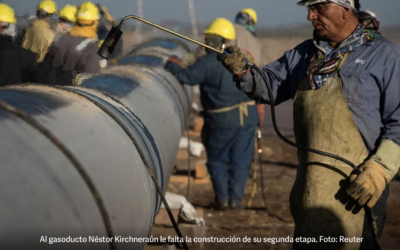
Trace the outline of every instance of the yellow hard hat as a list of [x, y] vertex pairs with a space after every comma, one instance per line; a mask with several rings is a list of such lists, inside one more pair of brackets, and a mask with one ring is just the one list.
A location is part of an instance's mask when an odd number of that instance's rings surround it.
[[246, 9], [242, 9], [239, 13], [243, 13], [247, 14], [251, 17], [254, 22], [255, 25], [257, 22], [257, 14], [255, 10], [250, 8], [244, 8]]
[[85, 2], [78, 6], [78, 8], [76, 16], [77, 20], [98, 20], [100, 19], [100, 15], [99, 10], [93, 3], [89, 2]]
[[16, 21], [14, 11], [12, 8], [5, 4], [1, 3], [0, 4], [0, 22], [15, 23], [16, 23]]
[[228, 20], [224, 18], [216, 18], [204, 32], [204, 34], [208, 34], [217, 35], [222, 37], [228, 40], [232, 40], [236, 39], [236, 36], [235, 29], [232, 23]]
[[57, 11], [57, 7], [55, 2], [51, 0], [45, 0], [41, 2], [40, 2], [37, 7], [37, 10], [42, 11], [44, 11], [50, 14], [55, 14]]
[[76, 20], [76, 16], [77, 8], [75, 6], [71, 5], [68, 4], [60, 10], [59, 17], [67, 20], [71, 22], [75, 22]]

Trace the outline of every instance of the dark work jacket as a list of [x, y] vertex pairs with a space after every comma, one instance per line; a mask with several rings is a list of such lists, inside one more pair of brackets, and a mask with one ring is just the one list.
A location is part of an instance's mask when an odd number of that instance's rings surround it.
[[11, 37], [4, 35], [0, 35], [0, 84], [1, 86], [10, 84], [14, 84], [32, 82], [36, 82], [36, 73], [38, 69], [37, 57], [36, 54], [21, 47], [16, 45]]
[[[224, 68], [222, 64], [217, 60], [217, 56], [215, 52], [208, 54], [200, 59], [194, 64], [186, 68], [182, 69], [181, 66], [172, 62], [167, 62], [165, 68], [178, 78], [182, 84], [192, 85], [191, 86], [199, 84], [200, 87], [201, 101], [204, 110], [213, 110], [236, 105], [242, 102], [246, 102], [251, 101], [248, 96], [238, 89], [235, 86], [232, 82], [232, 74]], [[217, 129], [228, 129], [240, 127], [239, 109], [238, 108], [222, 113], [209, 113], [205, 112], [204, 117], [206, 126]], [[252, 125], [256, 126], [258, 122], [258, 115], [256, 106], [248, 106], [248, 116], [243, 116], [244, 126]]]
[[44, 60], [44, 64], [47, 69], [46, 84], [55, 85], [72, 85], [76, 75], [84, 73], [89, 74], [94, 74], [100, 72], [100, 58], [97, 54], [98, 48], [96, 41], [85, 37], [77, 37], [73, 36], [68, 33], [63, 33], [56, 36]]

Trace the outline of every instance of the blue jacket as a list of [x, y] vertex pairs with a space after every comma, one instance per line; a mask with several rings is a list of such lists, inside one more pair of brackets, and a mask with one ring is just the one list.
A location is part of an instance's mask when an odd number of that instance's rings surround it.
[[[343, 84], [343, 92], [353, 116], [355, 122], [369, 152], [374, 151], [379, 145], [381, 139], [390, 139], [400, 146], [400, 48], [395, 44], [384, 37], [362, 45], [354, 51], [350, 53], [345, 63], [339, 71]], [[274, 96], [276, 100], [275, 106], [294, 97], [300, 82], [307, 76], [307, 70], [311, 56], [318, 50], [313, 40], [307, 40], [291, 50], [286, 52], [280, 59], [265, 66], [263, 70], [272, 87]], [[253, 69], [238, 79], [234, 79], [237, 86], [251, 98], [261, 103], [269, 103], [269, 99], [267, 89], [260, 75]], [[254, 87], [253, 81], [257, 84]]]
[[[167, 62], [165, 68], [178, 78], [182, 84], [187, 84], [192, 86], [200, 84], [201, 103], [205, 111], [206, 110], [212, 110], [232, 106], [242, 102], [247, 102], [252, 100], [245, 94], [236, 88], [232, 81], [232, 76], [230, 72], [226, 70], [216, 57], [217, 53], [213, 52], [208, 54], [200, 59], [195, 64], [183, 69], [179, 65], [172, 62]], [[240, 127], [239, 109], [235, 109], [222, 113], [209, 113], [205, 112], [204, 117], [206, 126], [217, 129], [227, 129]], [[256, 106], [248, 106], [248, 117], [244, 116], [244, 126], [251, 125], [257, 126], [258, 120], [258, 115]]]

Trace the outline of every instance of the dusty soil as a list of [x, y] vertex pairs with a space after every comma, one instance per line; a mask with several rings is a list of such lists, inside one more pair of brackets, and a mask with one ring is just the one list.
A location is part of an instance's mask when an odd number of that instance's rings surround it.
[[[204, 217], [206, 224], [206, 237], [237, 237], [242, 238], [246, 236], [251, 238], [278, 237], [285, 237], [292, 236], [294, 231], [294, 224], [289, 209], [289, 194], [293, 183], [295, 179], [297, 160], [296, 155], [296, 150], [283, 142], [278, 138], [274, 136], [263, 137], [263, 162], [265, 190], [269, 210], [280, 218], [269, 216], [267, 212], [263, 210], [263, 206], [260, 189], [254, 199], [251, 207], [240, 210], [218, 211], [214, 210], [209, 206], [213, 199], [213, 192], [211, 184], [195, 185], [191, 185], [191, 191], [190, 202], [196, 206], [204, 209]], [[397, 249], [400, 242], [400, 210], [398, 209], [400, 204], [400, 177], [390, 183], [391, 192], [388, 203], [388, 216], [387, 221], [382, 238], [382, 249], [387, 250]], [[203, 248], [207, 250], [228, 249], [291, 249], [291, 243], [245, 243], [206, 243]], [[186, 196], [186, 185], [182, 184], [170, 184], [169, 191]], [[242, 205], [246, 206], [252, 191], [253, 180], [249, 177], [246, 184], [245, 195]], [[173, 229], [167, 228], [153, 227], [153, 233], [160, 235], [175, 235]]]

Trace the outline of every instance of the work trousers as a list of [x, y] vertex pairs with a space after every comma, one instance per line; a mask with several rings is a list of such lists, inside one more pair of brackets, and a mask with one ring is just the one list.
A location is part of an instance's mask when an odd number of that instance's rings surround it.
[[228, 199], [232, 203], [241, 203], [243, 197], [247, 176], [248, 167], [251, 163], [254, 152], [255, 133], [256, 125], [251, 125], [230, 129], [211, 129], [204, 125], [202, 132], [202, 140], [206, 149], [208, 161], [206, 165], [211, 178], [215, 195], [215, 200]]

